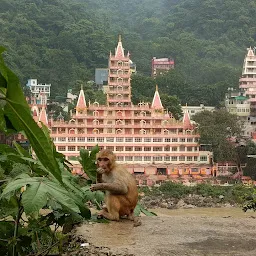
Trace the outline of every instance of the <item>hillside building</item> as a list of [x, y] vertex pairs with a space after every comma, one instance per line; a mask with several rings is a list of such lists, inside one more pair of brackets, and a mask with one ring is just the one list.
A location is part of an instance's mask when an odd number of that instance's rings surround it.
[[191, 117], [198, 113], [206, 110], [207, 111], [213, 112], [215, 109], [215, 107], [211, 106], [204, 106], [204, 104], [200, 104], [199, 106], [182, 106], [183, 114], [186, 110], [189, 113], [190, 117]]
[[250, 102], [250, 115], [252, 116], [256, 116], [256, 63], [255, 48], [252, 49], [251, 47], [247, 49], [247, 53], [244, 60], [242, 75], [240, 79], [239, 80], [239, 88], [244, 92], [244, 96], [248, 97], [248, 102]]
[[153, 57], [152, 61], [151, 62], [151, 66], [152, 70], [151, 71], [151, 76], [153, 77], [157, 77], [155, 76], [160, 75], [169, 70], [174, 68], [174, 59], [170, 58], [159, 58]]
[[33, 98], [34, 97], [35, 99], [39, 99], [40, 95], [44, 94], [45, 95], [46, 95], [48, 99], [50, 96], [50, 92], [51, 84], [39, 84], [37, 83], [37, 79], [29, 79], [26, 85], [28, 86], [31, 92]]

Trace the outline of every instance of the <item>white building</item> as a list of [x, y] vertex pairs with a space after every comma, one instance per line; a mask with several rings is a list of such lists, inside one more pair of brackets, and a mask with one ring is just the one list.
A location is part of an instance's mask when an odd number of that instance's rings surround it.
[[182, 106], [182, 110], [184, 114], [187, 111], [189, 113], [190, 117], [191, 117], [197, 113], [201, 112], [205, 110], [213, 112], [215, 109], [215, 107], [209, 106], [204, 106], [204, 104], [200, 104], [199, 106]]
[[37, 83], [37, 79], [29, 79], [26, 85], [29, 87], [33, 97], [36, 98], [38, 98], [40, 94], [44, 94], [48, 99], [50, 96], [50, 92], [51, 84], [39, 84]]

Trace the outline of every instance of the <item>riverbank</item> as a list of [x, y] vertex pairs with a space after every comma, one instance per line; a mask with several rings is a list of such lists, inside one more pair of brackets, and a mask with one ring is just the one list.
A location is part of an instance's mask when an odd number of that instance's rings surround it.
[[77, 227], [75, 232], [77, 239], [84, 243], [89, 243], [75, 252], [66, 255], [93, 255], [98, 256], [102, 255], [135, 256], [165, 256], [169, 255], [210, 256], [217, 255], [226, 256], [242, 256], [247, 255], [252, 256], [256, 255], [256, 240], [255, 236], [256, 212], [248, 212], [244, 213], [240, 208], [234, 207], [228, 208], [205, 208], [183, 209], [151, 209], [159, 215], [153, 217], [141, 216], [142, 225], [138, 227], [134, 227], [132, 222], [125, 220], [119, 222], [99, 223], [87, 223]]

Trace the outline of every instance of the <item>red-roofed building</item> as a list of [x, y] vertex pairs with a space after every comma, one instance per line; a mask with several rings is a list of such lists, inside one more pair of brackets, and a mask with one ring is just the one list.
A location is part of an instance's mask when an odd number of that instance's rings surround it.
[[159, 58], [153, 57], [152, 61], [151, 62], [152, 69], [151, 73], [152, 77], [155, 77], [160, 74], [160, 75], [169, 70], [174, 68], [174, 59], [170, 58]]

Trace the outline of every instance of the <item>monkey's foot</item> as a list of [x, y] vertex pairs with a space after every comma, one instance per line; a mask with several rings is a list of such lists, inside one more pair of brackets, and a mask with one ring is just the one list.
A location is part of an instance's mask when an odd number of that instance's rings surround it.
[[98, 214], [97, 217], [97, 219], [103, 219], [105, 217], [102, 215]]
[[136, 227], [142, 225], [141, 219], [139, 217], [135, 217], [134, 219], [134, 223], [133, 226]]

